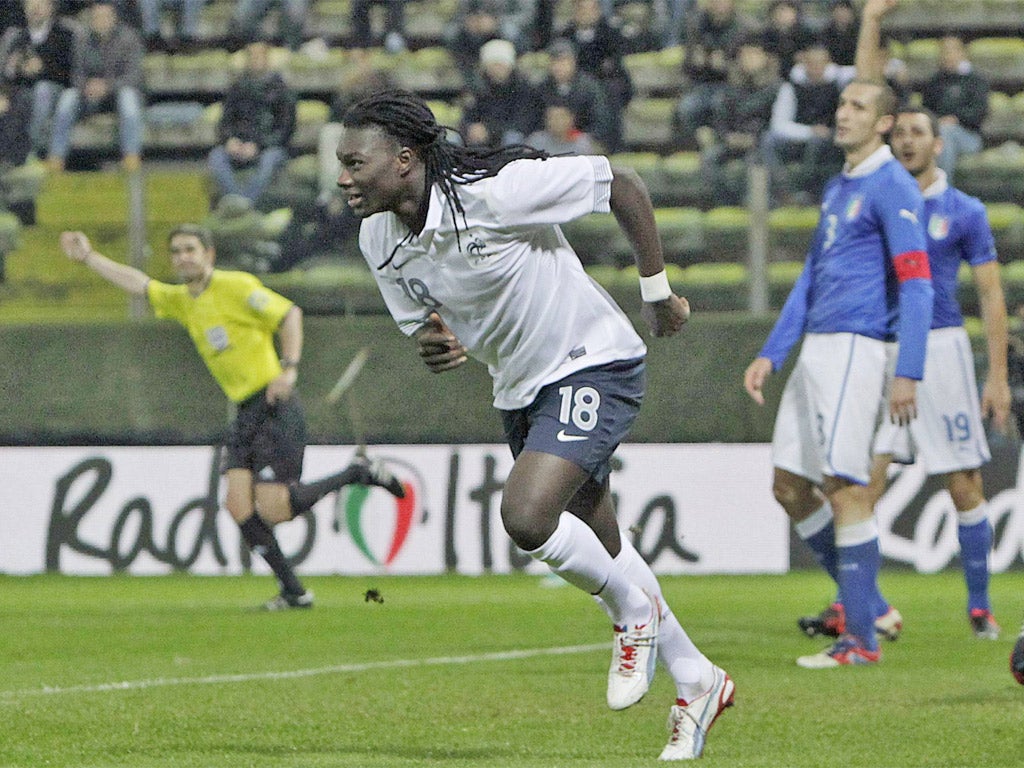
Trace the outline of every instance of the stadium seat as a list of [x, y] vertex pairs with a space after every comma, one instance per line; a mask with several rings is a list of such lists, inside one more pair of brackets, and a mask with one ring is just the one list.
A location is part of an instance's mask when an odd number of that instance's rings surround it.
[[707, 211], [704, 218], [704, 232], [707, 250], [707, 259], [713, 261], [745, 261], [748, 244], [749, 214], [743, 207], [719, 206]]
[[619, 227], [613, 215], [609, 214], [595, 214], [577, 219], [563, 226], [563, 231], [585, 266], [602, 264], [619, 267], [633, 263], [631, 246]]
[[429, 47], [392, 56], [394, 63], [391, 73], [399, 86], [415, 92], [443, 93], [453, 97], [461, 91], [463, 82], [449, 51], [442, 47]]
[[818, 222], [820, 212], [818, 206], [793, 206], [774, 209], [769, 214], [768, 222], [770, 246], [773, 258], [800, 259], [807, 252], [813, 232]]
[[1024, 257], [1024, 210], [1019, 205], [1011, 203], [988, 203], [986, 207], [989, 221], [996, 243], [997, 251], [1003, 261], [1010, 260], [1018, 261]]
[[329, 40], [335, 40], [347, 38], [351, 33], [351, 15], [350, 4], [345, 0], [321, 0], [311, 4], [307, 24], [307, 31], [312, 35]]
[[903, 59], [907, 67], [910, 81], [918, 84], [924, 82], [933, 75], [937, 68], [939, 49], [939, 40], [935, 38], [919, 38], [908, 41], [903, 48]]
[[674, 204], [665, 193], [667, 189], [663, 167], [664, 163], [663, 158], [656, 152], [622, 152], [610, 156], [609, 160], [613, 166], [629, 167], [636, 171], [644, 182], [655, 206], [669, 206]]
[[328, 93], [335, 91], [344, 80], [346, 70], [352, 66], [348, 52], [338, 48], [329, 48], [314, 57], [300, 51], [290, 57], [286, 74], [287, 83], [299, 93], [321, 92]]
[[683, 49], [680, 45], [660, 50], [630, 54], [624, 57], [623, 62], [630, 75], [637, 93], [647, 95], [678, 95], [682, 91], [684, 82], [682, 69]]
[[1019, 85], [1024, 79], [1024, 40], [1014, 37], [989, 37], [973, 40], [968, 45], [968, 54], [971, 61], [980, 73], [997, 83], [1015, 83]]
[[681, 151], [665, 156], [661, 165], [665, 187], [660, 192], [656, 205], [704, 205], [708, 200], [708, 192], [701, 174], [699, 153], [691, 151]]
[[1009, 202], [1024, 203], [1024, 149], [1014, 141], [1008, 141], [998, 146], [984, 150], [980, 153], [964, 156], [958, 160], [955, 182], [958, 187], [969, 194], [974, 195], [987, 202]]
[[289, 146], [294, 150], [302, 152], [315, 151], [318, 145], [319, 132], [330, 116], [330, 107], [325, 102], [313, 99], [302, 99], [297, 102], [296, 115], [296, 127]]
[[437, 122], [442, 125], [457, 128], [461, 122], [462, 118], [462, 108], [457, 104], [448, 101], [440, 100], [428, 100], [427, 103], [434, 115]]
[[639, 97], [633, 99], [626, 108], [623, 121], [623, 142], [630, 149], [646, 149], [665, 150], [670, 148], [675, 140], [672, 120], [677, 100], [672, 98], [655, 98]]
[[[665, 260], [681, 265], [690, 264], [704, 259], [706, 250], [703, 225], [704, 215], [699, 209], [686, 207], [655, 208], [655, 220], [661, 237]], [[634, 260], [630, 252], [630, 261]]]

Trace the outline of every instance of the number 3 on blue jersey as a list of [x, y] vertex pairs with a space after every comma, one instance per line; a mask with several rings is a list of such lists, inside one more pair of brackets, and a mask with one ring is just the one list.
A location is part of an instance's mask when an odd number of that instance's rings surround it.
[[583, 431], [587, 432], [592, 431], [598, 424], [598, 409], [600, 405], [600, 393], [591, 386], [583, 386], [575, 389], [570, 385], [559, 387], [559, 394], [561, 399], [559, 417], [559, 421], [564, 424], [571, 424]]

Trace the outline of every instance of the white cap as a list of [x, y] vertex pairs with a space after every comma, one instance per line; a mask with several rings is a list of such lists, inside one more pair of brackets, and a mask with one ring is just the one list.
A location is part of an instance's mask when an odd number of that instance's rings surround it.
[[513, 43], [502, 39], [492, 39], [486, 43], [481, 47], [479, 56], [481, 65], [485, 65], [493, 63], [499, 63], [511, 67], [515, 67], [516, 57], [516, 52]]

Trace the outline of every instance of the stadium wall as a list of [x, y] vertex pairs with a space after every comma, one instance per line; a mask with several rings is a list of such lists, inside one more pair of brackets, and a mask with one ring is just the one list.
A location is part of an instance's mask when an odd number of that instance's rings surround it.
[[[135, 323], [62, 326], [13, 326], [0, 329], [0, 393], [0, 445], [186, 445], [216, 443], [227, 421], [227, 403], [202, 365], [184, 331], [171, 322], [146, 321]], [[412, 342], [403, 336], [388, 317], [307, 317], [305, 350], [298, 380], [314, 443], [352, 443], [352, 427], [345, 402], [329, 407], [323, 399], [354, 354], [365, 345], [371, 349], [369, 360], [351, 391], [370, 443], [489, 443], [503, 440], [500, 421], [490, 405], [490, 379], [484, 367], [473, 361], [459, 370], [441, 375], [431, 374], [419, 360]], [[768, 442], [783, 378], [770, 388], [768, 405], [761, 409], [749, 400], [741, 386], [742, 373], [770, 329], [771, 320], [732, 314], [695, 315], [682, 337], [649, 340], [649, 387], [644, 409], [633, 431], [633, 441], [647, 443]]]

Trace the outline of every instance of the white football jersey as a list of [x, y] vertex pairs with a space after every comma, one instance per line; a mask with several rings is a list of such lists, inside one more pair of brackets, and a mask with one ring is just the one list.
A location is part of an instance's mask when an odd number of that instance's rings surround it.
[[532, 403], [539, 389], [580, 369], [645, 355], [645, 345], [620, 308], [586, 273], [558, 225], [593, 212], [608, 212], [612, 174], [606, 157], [586, 156], [513, 161], [493, 177], [456, 187], [466, 215], [456, 220], [441, 192], [434, 186], [423, 231], [414, 236], [392, 212], [378, 213], [363, 220], [358, 242], [393, 317], [408, 336], [420, 328], [429, 312], [436, 311], [473, 357], [487, 364], [493, 380], [494, 407], [515, 410]]

